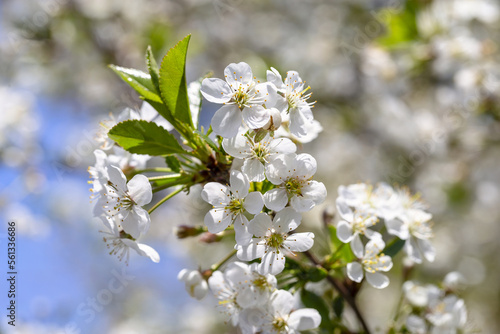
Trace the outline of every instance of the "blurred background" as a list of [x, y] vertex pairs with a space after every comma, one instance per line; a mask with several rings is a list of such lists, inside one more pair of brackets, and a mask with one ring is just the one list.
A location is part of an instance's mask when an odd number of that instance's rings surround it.
[[[183, 268], [207, 267], [224, 256], [230, 246], [222, 244], [201, 245], [195, 240], [177, 240], [172, 230], [179, 224], [200, 224], [207, 209], [195, 188], [189, 196], [181, 195], [154, 213], [151, 231], [145, 241], [159, 251], [162, 260], [158, 265], [133, 253], [128, 267], [109, 254], [96, 221], [92, 217], [87, 167], [94, 164], [95, 135], [100, 121], [128, 107], [139, 110], [142, 101], [106, 67], [108, 63], [145, 70], [144, 53], [149, 44], [159, 59], [186, 34], [192, 34], [188, 58], [188, 81], [192, 81], [210, 71], [220, 78], [227, 63], [245, 61], [251, 65], [255, 75], [264, 79], [266, 69], [297, 70], [312, 88], [315, 116], [325, 128], [317, 140], [302, 147], [318, 159], [319, 170], [316, 178], [326, 184], [330, 195], [323, 206], [312, 211], [303, 221], [317, 231], [317, 243], [321, 246], [321, 210], [334, 205], [338, 185], [365, 181], [405, 185], [422, 195], [434, 217], [436, 261], [416, 267], [413, 277], [422, 282], [439, 282], [448, 271], [457, 270], [466, 278], [467, 286], [462, 295], [468, 308], [468, 328], [486, 333], [500, 333], [500, 67], [500, 6], [497, 0], [251, 0], [147, 0], [1, 0], [0, 13], [0, 220], [17, 222], [18, 294], [16, 333], [233, 333], [216, 311], [210, 298], [200, 302], [191, 299], [175, 276]], [[400, 293], [400, 267], [392, 271], [390, 288], [379, 292], [365, 286], [358, 297], [374, 331], [382, 334]], [[216, 108], [207, 102], [202, 110], [201, 123], [207, 125]], [[3, 315], [0, 332], [12, 333]], [[0, 240], [5, 246], [7, 227], [3, 222]], [[110, 282], [122, 281], [121, 289], [110, 289]], [[1, 292], [1, 305], [7, 305], [6, 293]]]

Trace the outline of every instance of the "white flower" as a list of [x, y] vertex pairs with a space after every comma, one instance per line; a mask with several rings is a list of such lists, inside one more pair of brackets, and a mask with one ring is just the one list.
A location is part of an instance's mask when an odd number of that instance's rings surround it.
[[214, 207], [205, 216], [204, 221], [210, 233], [218, 233], [223, 231], [233, 223], [236, 235], [236, 240], [238, 244], [245, 244], [249, 242], [252, 236], [248, 232], [247, 228], [248, 224], [248, 220], [244, 215], [245, 210], [252, 214], [257, 214], [262, 210], [263, 204], [262, 194], [258, 192], [253, 192], [249, 193], [250, 184], [247, 177], [239, 171], [233, 170], [230, 175], [230, 186], [226, 186], [216, 182], [210, 182], [205, 185], [201, 195], [204, 200]]
[[269, 274], [265, 275], [260, 274], [256, 270], [258, 264], [255, 263], [250, 265], [240, 262], [232, 262], [226, 268], [224, 274], [227, 280], [234, 286], [238, 286], [238, 294], [236, 298], [237, 304], [243, 308], [248, 308], [261, 306], [267, 302], [271, 293], [276, 289], [277, 281], [275, 277]]
[[319, 134], [324, 130], [320, 123], [316, 120], [311, 120], [313, 121], [305, 124], [306, 134], [305, 136], [297, 137], [290, 133], [287, 126], [281, 126], [276, 130], [275, 135], [277, 137], [287, 137], [291, 139], [295, 142], [298, 142], [303, 144], [308, 143], [312, 141], [317, 138]]
[[337, 226], [337, 236], [339, 240], [345, 243], [350, 243], [353, 253], [359, 258], [363, 257], [364, 249], [363, 244], [359, 235], [364, 235], [369, 238], [381, 238], [380, 234], [369, 229], [368, 228], [376, 224], [378, 221], [377, 217], [373, 216], [366, 216], [357, 212], [352, 210], [345, 202], [344, 198], [337, 198], [336, 205], [337, 203], [337, 209], [340, 215], [343, 220], [340, 220]]
[[190, 296], [198, 300], [202, 300], [206, 295], [208, 291], [208, 286], [207, 282], [203, 278], [200, 272], [197, 270], [182, 269], [178, 275], [178, 280], [185, 282], [185, 287]]
[[430, 221], [432, 217], [432, 215], [421, 210], [413, 209], [409, 209], [399, 216], [399, 219], [394, 219], [386, 220], [386, 226], [389, 233], [398, 236], [401, 240], [406, 240], [405, 245], [405, 250], [411, 260], [417, 263], [422, 263], [422, 254], [428, 261], [433, 262], [435, 258], [435, 250], [429, 240], [433, 235]]
[[281, 155], [276, 158], [266, 166], [266, 175], [269, 181], [279, 187], [269, 190], [264, 196], [264, 201], [267, 208], [276, 211], [282, 210], [287, 204], [289, 200], [292, 207], [299, 212], [303, 212], [311, 210], [314, 206], [320, 204], [325, 200], [327, 193], [326, 189], [323, 183], [311, 180], [316, 171], [317, 167], [316, 161], [311, 155], [303, 153], [298, 155], [292, 154]]
[[94, 153], [96, 160], [95, 166], [89, 166], [88, 169], [89, 175], [93, 180], [88, 182], [92, 184], [91, 192], [94, 194], [91, 198], [97, 198], [101, 193], [105, 191], [105, 186], [109, 179], [107, 168], [109, 164], [107, 154], [101, 150], [95, 150]]
[[129, 152], [118, 146], [113, 146], [113, 154], [108, 154], [108, 160], [109, 164], [120, 168], [125, 173], [132, 170], [137, 169], [145, 169], [147, 161], [151, 160], [151, 156], [145, 155], [133, 154]]
[[106, 189], [106, 193], [99, 200], [96, 207], [102, 208], [102, 212], [109, 217], [114, 217], [120, 224], [118, 227], [123, 229], [134, 238], [138, 238], [142, 234], [146, 233], [149, 228], [150, 222], [150, 218], [148, 212], [141, 207], [151, 202], [152, 198], [152, 189], [147, 177], [143, 175], [136, 175], [127, 183], [126, 177], [118, 167], [112, 166], [108, 166], [108, 171], [109, 179], [105, 185]]
[[237, 255], [240, 260], [246, 261], [250, 261], [257, 258], [261, 258], [261, 262], [257, 268], [259, 272], [264, 275], [270, 273], [274, 275], [278, 274], [284, 269], [285, 263], [285, 253], [302, 252], [309, 250], [312, 246], [314, 242], [314, 234], [310, 232], [302, 233], [296, 233], [289, 235], [287, 234], [294, 230], [300, 225], [301, 215], [291, 208], [288, 207], [277, 213], [273, 220], [265, 213], [261, 213], [255, 216], [251, 221], [249, 225], [249, 232], [255, 236], [248, 245], [236, 245]]
[[255, 82], [250, 66], [243, 62], [237, 64], [232, 63], [226, 67], [224, 72], [226, 81], [215, 78], [208, 78], [203, 80], [201, 90], [202, 95], [209, 101], [213, 103], [224, 104], [215, 114], [211, 122], [214, 133], [226, 138], [235, 137], [243, 120], [250, 129], [255, 129], [260, 128], [266, 125], [270, 118], [269, 111], [263, 105], [271, 107], [275, 104], [276, 98], [275, 88], [272, 84]]
[[230, 320], [233, 326], [237, 325], [239, 321], [239, 315], [242, 308], [237, 302], [238, 290], [238, 286], [234, 286], [228, 281], [223, 273], [219, 271], [215, 271], [208, 280], [208, 284], [210, 289], [213, 294], [218, 300], [218, 306], [221, 310], [221, 312], [226, 314], [226, 315]]
[[428, 305], [429, 301], [429, 293], [431, 288], [424, 286], [419, 285], [412, 281], [405, 281], [402, 287], [405, 297], [410, 304], [416, 307], [424, 307]]
[[339, 186], [338, 191], [339, 195], [345, 202], [349, 206], [355, 208], [356, 211], [369, 215], [373, 215], [387, 219], [393, 219], [396, 213], [395, 209], [397, 196], [392, 187], [384, 183], [379, 184], [375, 189], [370, 185], [361, 183], [345, 186]]
[[313, 115], [311, 109], [314, 102], [310, 103], [307, 102], [312, 93], [306, 93], [310, 88], [309, 86], [304, 89], [305, 83], [296, 71], [288, 71], [286, 79], [283, 81], [279, 72], [275, 69], [271, 67], [271, 71], [267, 70], [267, 79], [277, 87], [281, 96], [277, 99], [276, 108], [282, 111], [284, 115], [283, 121], [287, 121], [289, 118], [289, 129], [292, 134], [300, 138], [307, 135], [307, 125], [313, 121]]
[[318, 311], [312, 308], [294, 309], [295, 303], [295, 298], [291, 293], [285, 290], [276, 290], [271, 296], [268, 308], [264, 310], [260, 309], [247, 310], [249, 314], [242, 315], [242, 318], [252, 319], [257, 325], [258, 330], [253, 332], [258, 332], [264, 334], [297, 334], [302, 331], [309, 330], [316, 328], [321, 324], [321, 317]]
[[251, 182], [262, 182], [265, 178], [265, 166], [280, 154], [283, 153], [294, 153], [296, 150], [296, 146], [290, 139], [284, 138], [271, 138], [268, 133], [261, 141], [256, 142], [244, 133], [240, 133], [232, 138], [223, 140], [222, 144], [226, 152], [236, 158], [245, 159], [241, 170], [248, 177]]
[[376, 288], [381, 289], [387, 287], [389, 284], [389, 277], [379, 272], [386, 272], [390, 270], [393, 264], [391, 257], [380, 253], [384, 249], [385, 244], [381, 238], [373, 238], [367, 243], [364, 256], [360, 258], [360, 263], [354, 262], [347, 264], [347, 274], [350, 279], [358, 283], [362, 281], [365, 271], [366, 273], [366, 278], [369, 284]]
[[427, 313], [426, 318], [433, 326], [430, 333], [435, 334], [441, 334], [456, 333], [458, 329], [463, 329], [467, 320], [467, 311], [463, 300], [453, 295], [447, 295], [441, 300], [436, 299], [429, 303], [429, 313]]
[[116, 118], [112, 113], [109, 114], [109, 118], [104, 120], [100, 122], [100, 127], [96, 134], [96, 141], [102, 145], [99, 147], [103, 150], [108, 150], [114, 146], [115, 142], [108, 137], [108, 133], [111, 128], [117, 124], [123, 121], [131, 119], [139, 119], [141, 118], [139, 113], [129, 108], [125, 108]]
[[160, 260], [159, 254], [150, 246], [137, 242], [135, 238], [120, 228], [112, 218], [101, 216], [100, 218], [108, 231], [103, 231], [103, 233], [107, 235], [102, 239], [107, 243], [107, 247], [111, 249], [110, 254], [117, 255], [120, 261], [124, 259], [128, 265], [129, 253], [130, 248], [134, 249], [139, 255], [148, 257], [154, 262], [158, 263]]
[[406, 322], [406, 326], [410, 333], [413, 334], [427, 334], [427, 326], [425, 320], [418, 316], [411, 314], [407, 317]]
[[464, 284], [466, 284], [466, 280], [464, 276], [460, 273], [455, 271], [448, 273], [443, 280], [443, 286], [447, 289], [453, 291], [459, 290], [459, 289], [463, 287]]

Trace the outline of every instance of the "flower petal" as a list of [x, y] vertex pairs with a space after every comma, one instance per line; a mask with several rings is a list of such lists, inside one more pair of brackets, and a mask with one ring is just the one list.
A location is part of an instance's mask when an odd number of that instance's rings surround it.
[[422, 239], [418, 239], [417, 241], [418, 245], [424, 256], [429, 262], [433, 262], [435, 259], [435, 249], [429, 240]]
[[256, 158], [248, 158], [250, 159], [245, 159], [244, 163], [242, 167], [242, 172], [246, 174], [251, 182], [260, 182], [265, 180], [265, 168], [263, 164]]
[[351, 248], [356, 257], [361, 258], [363, 257], [364, 251], [364, 247], [360, 237], [359, 234], [355, 234], [350, 244], [351, 246]]
[[322, 319], [318, 311], [314, 309], [310, 308], [303, 309], [299, 309], [291, 313], [287, 323], [292, 328], [297, 331], [301, 331], [308, 330], [316, 328], [320, 325]]
[[282, 315], [289, 315], [292, 310], [295, 304], [295, 300], [293, 296], [289, 291], [283, 290], [277, 290], [270, 296], [270, 303], [275, 313]]
[[239, 245], [243, 245], [244, 246], [249, 244], [252, 239], [252, 234], [248, 232], [248, 220], [244, 215], [240, 214], [238, 215], [237, 215], [234, 221], [235, 239], [237, 244]]
[[378, 289], [382, 289], [388, 286], [390, 282], [388, 277], [385, 275], [378, 272], [373, 273], [369, 272], [366, 272], [366, 278], [369, 284]]
[[349, 207], [343, 197], [338, 197], [336, 201], [336, 204], [337, 210], [340, 216], [345, 220], [352, 223], [354, 218], [354, 214], [353, 210]]
[[265, 254], [266, 246], [261, 244], [258, 244], [259, 240], [253, 239], [252, 240], [248, 245], [244, 246], [240, 245], [236, 245], [235, 249], [237, 250], [237, 258], [243, 261], [250, 261], [257, 258], [260, 258]]
[[243, 133], [239, 133], [234, 137], [230, 138], [226, 138], [222, 141], [222, 145], [225, 151], [230, 155], [234, 157], [243, 159], [251, 155], [252, 151], [251, 150], [251, 144], [247, 137]]
[[230, 173], [230, 189], [233, 195], [240, 199], [242, 199], [246, 197], [248, 193], [250, 185], [248, 178], [241, 172], [237, 170], [232, 170]]
[[121, 169], [115, 166], [109, 166], [108, 169], [109, 181], [115, 186], [117, 190], [124, 192], [125, 192], [127, 188], [126, 183], [126, 178], [124, 174]]
[[300, 225], [302, 217], [301, 214], [296, 211], [291, 207], [287, 207], [280, 211], [276, 214], [272, 224], [273, 228], [278, 232], [283, 233], [287, 233], [296, 229]]
[[266, 75], [268, 83], [269, 82], [273, 84], [279, 89], [281, 89], [284, 84], [283, 85], [283, 80], [281, 75], [275, 68], [271, 67], [271, 70], [267, 70]]
[[264, 200], [265, 206], [269, 209], [277, 212], [280, 211], [287, 205], [288, 201], [288, 196], [286, 190], [282, 188], [277, 188], [267, 191], [264, 195]]
[[201, 196], [203, 200], [214, 206], [224, 206], [229, 204], [230, 198], [230, 191], [228, 187], [219, 183], [215, 182], [208, 182], [204, 187], [201, 193]]
[[232, 91], [228, 83], [223, 80], [216, 78], [207, 78], [202, 81], [201, 92], [205, 99], [213, 103], [222, 104], [230, 101], [232, 95]]
[[396, 236], [403, 240], [404, 240], [408, 239], [409, 235], [409, 231], [407, 226], [404, 223], [404, 222], [399, 219], [392, 219], [388, 220], [385, 220], [385, 223], [388, 233]]
[[147, 177], [143, 175], [135, 175], [127, 184], [130, 196], [135, 203], [140, 206], [143, 206], [151, 202], [153, 196], [152, 189], [151, 185]]
[[245, 85], [245, 86], [253, 82], [253, 76], [251, 68], [248, 64], [244, 62], [238, 63], [232, 63], [227, 66], [224, 71], [225, 78], [228, 84], [235, 90], [237, 90], [240, 84]]
[[363, 270], [361, 265], [357, 262], [352, 262], [347, 264], [347, 274], [348, 276], [352, 281], [360, 283], [362, 281], [363, 277]]
[[283, 247], [288, 250], [294, 252], [304, 252], [308, 250], [313, 246], [314, 242], [314, 233], [310, 232], [305, 232], [303, 233], [295, 233], [287, 237], [283, 244]]
[[410, 237], [406, 242], [404, 247], [405, 251], [410, 259], [416, 263], [422, 263], [422, 257], [418, 248], [418, 245], [416, 240], [414, 237]]
[[242, 116], [244, 121], [248, 126], [249, 128], [254, 129], [262, 128], [267, 124], [270, 119], [270, 114], [269, 110], [259, 105], [252, 105], [254, 106], [245, 107], [242, 112]]
[[238, 107], [234, 105], [224, 105], [218, 110], [217, 110], [212, 119], [211, 124], [215, 134], [217, 134], [225, 138], [230, 138], [236, 136], [241, 125], [242, 121], [242, 116], [240, 111]]
[[337, 235], [338, 239], [344, 243], [349, 243], [353, 238], [353, 232], [351, 224], [343, 220], [340, 220], [337, 226]]
[[269, 274], [276, 275], [282, 272], [285, 266], [285, 257], [282, 252], [278, 253], [274, 251], [267, 251], [262, 258], [261, 262], [258, 266], [258, 272], [263, 275]]
[[210, 233], [218, 233], [223, 231], [231, 224], [232, 220], [230, 215], [228, 215], [226, 210], [222, 208], [217, 208], [211, 210], [205, 215], [204, 222], [207, 228]]
[[266, 214], [268, 213], [258, 213], [249, 223], [249, 224], [248, 228], [249, 232], [258, 237], [262, 237], [266, 235], [267, 231], [271, 228], [272, 224], [271, 218]]
[[304, 179], [308, 179], [312, 177], [316, 173], [317, 167], [317, 163], [314, 157], [307, 153], [303, 153], [296, 156], [294, 160], [295, 171], [295, 175], [302, 177]]
[[133, 206], [132, 210], [122, 219], [121, 224], [124, 230], [136, 239], [140, 237], [141, 234], [145, 234], [148, 230], [150, 225], [150, 217], [147, 211], [142, 208], [137, 206]]
[[298, 195], [294, 195], [290, 200], [290, 203], [293, 208], [299, 212], [306, 212], [311, 210], [315, 205], [314, 201], [310, 198]]
[[260, 213], [263, 208], [264, 204], [263, 197], [261, 193], [259, 192], [250, 192], [245, 198], [244, 203], [244, 207], [248, 212], [252, 214], [256, 214]]

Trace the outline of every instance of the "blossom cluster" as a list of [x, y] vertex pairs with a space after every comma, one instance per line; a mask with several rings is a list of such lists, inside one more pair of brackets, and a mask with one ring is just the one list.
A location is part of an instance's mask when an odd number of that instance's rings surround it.
[[[365, 273], [369, 284], [377, 288], [386, 288], [389, 284], [389, 280], [386, 275], [380, 273], [389, 271], [393, 265], [391, 257], [383, 254], [386, 245], [380, 232], [375, 230], [378, 226], [379, 221], [383, 220], [387, 234], [404, 240], [404, 249], [409, 259], [416, 263], [422, 263], [422, 257], [432, 262], [435, 256], [435, 251], [429, 239], [433, 236], [431, 222], [432, 215], [425, 211], [425, 204], [420, 200], [418, 195], [411, 195], [407, 189], [395, 189], [386, 184], [380, 184], [375, 187], [362, 183], [345, 186], [340, 186], [338, 190], [339, 196], [336, 201], [338, 211], [341, 219], [337, 226], [337, 236], [343, 243], [349, 243], [353, 254], [360, 260], [347, 264], [347, 274], [350, 279], [357, 282], [361, 282]], [[362, 240], [362, 236], [367, 240], [366, 247]]]

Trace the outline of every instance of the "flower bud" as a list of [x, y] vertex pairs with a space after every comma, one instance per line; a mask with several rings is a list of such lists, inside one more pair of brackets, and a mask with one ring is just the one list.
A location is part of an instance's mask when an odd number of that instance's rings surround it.
[[281, 125], [282, 120], [280, 111], [278, 109], [274, 108], [270, 108], [269, 110], [270, 114], [270, 119], [267, 124], [263, 127], [263, 129], [271, 131], [276, 131]]
[[222, 235], [215, 234], [208, 232], [206, 232], [202, 234], [199, 240], [200, 240], [200, 242], [208, 243], [212, 243], [219, 242], [221, 239], [222, 241]]
[[186, 290], [190, 295], [190, 296], [199, 300], [203, 299], [206, 295], [208, 291], [208, 285], [206, 281], [200, 272], [196, 270], [183, 269], [179, 272], [178, 276], [178, 280], [185, 282], [185, 286]]
[[198, 236], [204, 232], [204, 228], [201, 226], [193, 226], [181, 225], [176, 228], [176, 234], [179, 239], [183, 239], [185, 238]]

